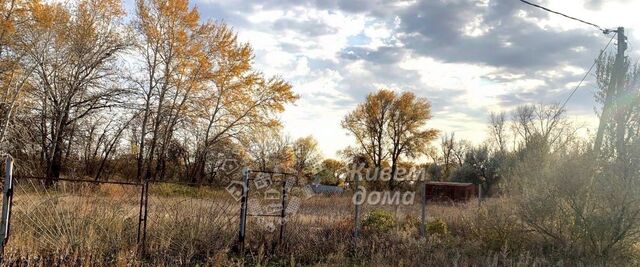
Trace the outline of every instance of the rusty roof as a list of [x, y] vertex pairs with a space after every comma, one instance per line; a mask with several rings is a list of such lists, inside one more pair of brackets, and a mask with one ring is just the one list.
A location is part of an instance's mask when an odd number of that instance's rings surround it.
[[444, 182], [434, 181], [430, 181], [426, 183], [429, 185], [436, 185], [453, 186], [468, 186], [473, 185], [473, 183], [469, 183], [451, 182]]

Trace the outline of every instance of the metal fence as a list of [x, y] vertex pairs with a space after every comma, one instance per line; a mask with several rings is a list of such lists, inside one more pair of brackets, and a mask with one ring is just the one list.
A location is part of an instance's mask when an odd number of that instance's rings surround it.
[[[70, 246], [92, 248], [92, 246], [107, 245], [134, 247], [139, 256], [162, 253], [174, 254], [187, 253], [207, 253], [234, 246], [243, 252], [248, 224], [254, 233], [262, 231], [271, 236], [275, 229], [279, 229], [277, 239], [273, 238], [271, 244], [280, 244], [284, 238], [287, 213], [288, 193], [293, 183], [292, 174], [284, 173], [245, 170], [244, 181], [231, 183], [241, 185], [242, 201], [225, 201], [233, 198], [233, 192], [221, 191], [219, 187], [186, 183], [154, 181], [133, 182], [129, 181], [112, 181], [13, 175], [13, 159], [9, 156], [5, 163], [5, 174], [3, 188], [2, 224], [0, 225], [2, 253], [7, 246], [22, 250], [22, 245], [45, 247], [55, 251]], [[264, 182], [267, 188], [261, 187], [249, 196], [249, 188]], [[20, 242], [8, 243], [9, 237], [18, 238]], [[99, 238], [86, 238], [90, 234]], [[250, 216], [258, 219], [249, 220]]]
[[[323, 197], [311, 198], [316, 196], [309, 186], [299, 185], [295, 173], [242, 169], [242, 181], [233, 181], [222, 191], [219, 187], [184, 183], [151, 181], [136, 182], [124, 181], [103, 181], [61, 178], [57, 178], [53, 184], [45, 185], [48, 177], [25, 176], [13, 176], [13, 159], [8, 156], [5, 165], [2, 214], [0, 228], [0, 239], [3, 251], [10, 237], [21, 239], [12, 246], [41, 246], [52, 248], [62, 248], [70, 244], [92, 248], [91, 246], [134, 247], [137, 255], [175, 255], [200, 253], [202, 258], [232, 247], [237, 253], [245, 253], [246, 247], [255, 252], [260, 247], [272, 252], [285, 251], [290, 243], [301, 245], [310, 234], [325, 235], [324, 229], [315, 226], [327, 221], [337, 222], [342, 232], [338, 233], [351, 240], [356, 248], [361, 234], [363, 214], [380, 207], [358, 201], [348, 193], [328, 201]], [[405, 207], [405, 212], [412, 214], [420, 220], [419, 237], [426, 237], [427, 205], [424, 181], [414, 181], [413, 191], [416, 201]], [[357, 180], [349, 181], [355, 190], [350, 194], [361, 194], [358, 185], [362, 182]], [[386, 208], [399, 210], [401, 205]], [[84, 238], [88, 235], [94, 235], [99, 238]], [[390, 194], [387, 198], [397, 199]], [[11, 224], [18, 226], [10, 229]]]

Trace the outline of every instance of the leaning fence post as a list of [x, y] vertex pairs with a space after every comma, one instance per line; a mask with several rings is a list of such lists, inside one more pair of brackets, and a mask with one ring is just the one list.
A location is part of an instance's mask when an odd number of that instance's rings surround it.
[[242, 171], [243, 177], [242, 191], [241, 200], [240, 223], [239, 230], [239, 237], [238, 241], [239, 249], [240, 253], [244, 253], [245, 231], [246, 227], [247, 209], [247, 197], [248, 191], [249, 169], [245, 166]]
[[423, 182], [421, 188], [422, 193], [421, 212], [421, 216], [420, 235], [422, 238], [426, 237], [426, 226], [427, 216], [426, 212], [427, 200], [427, 192], [426, 188], [427, 184], [426, 182]]
[[148, 209], [149, 189], [149, 180], [147, 179], [144, 184], [145, 189], [144, 196], [144, 217], [142, 235], [142, 248], [143, 256], [145, 252], [146, 254], [146, 237], [147, 229]]
[[13, 167], [13, 158], [8, 154], [5, 163], [5, 169], [4, 186], [2, 204], [2, 220], [0, 226], [0, 251], [3, 255], [4, 249], [9, 237], [10, 220], [13, 189], [13, 181], [12, 177]]

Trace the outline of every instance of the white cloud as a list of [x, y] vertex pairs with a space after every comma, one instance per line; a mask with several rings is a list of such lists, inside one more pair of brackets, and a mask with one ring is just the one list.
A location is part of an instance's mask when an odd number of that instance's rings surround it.
[[[361, 59], [355, 60], [342, 58], [345, 48], [354, 46], [374, 50], [384, 46], [392, 46], [400, 49], [411, 44], [398, 41], [409, 42], [422, 36], [416, 32], [401, 32], [401, 14], [396, 12], [385, 18], [367, 12], [353, 13], [337, 9], [327, 10], [310, 3], [286, 7], [266, 4], [250, 5], [237, 0], [201, 0], [200, 6], [216, 2], [218, 8], [228, 9], [228, 13], [244, 16], [247, 25], [232, 25], [238, 32], [240, 39], [251, 43], [256, 53], [255, 64], [268, 75], [280, 75], [294, 85], [294, 90], [302, 97], [297, 103], [288, 107], [282, 117], [286, 129], [294, 138], [312, 134], [318, 139], [325, 155], [334, 157], [336, 151], [352, 143], [351, 139], [339, 125], [341, 119], [360, 99], [355, 99], [378, 87], [415, 91], [418, 95], [430, 97], [439, 96], [441, 102], [434, 104], [434, 119], [429, 125], [445, 132], [455, 132], [458, 137], [472, 140], [477, 143], [483, 141], [486, 124], [486, 111], [508, 111], [521, 100], [514, 98], [513, 103], [506, 104], [504, 99], [510, 96], [539, 93], [542, 87], [549, 93], [562, 93], [574, 87], [577, 83], [566, 77], [581, 77], [587, 66], [577, 66], [560, 63], [554, 69], [508, 70], [481, 64], [453, 63], [407, 52], [398, 63], [378, 63]], [[640, 22], [635, 14], [640, 8], [640, 1], [629, 1], [625, 4], [618, 1], [605, 1], [600, 10], [591, 10], [584, 8], [584, 2], [577, 0], [547, 1], [549, 7], [609, 27], [622, 25], [631, 29], [640, 27]], [[532, 16], [540, 12], [531, 7], [517, 14], [524, 22], [534, 23], [544, 30], [568, 30], [589, 28], [581, 24], [553, 14], [543, 19]], [[471, 39], [485, 35], [494, 29], [485, 25], [482, 15], [468, 18], [463, 30], [464, 36]], [[300, 25], [316, 25], [326, 27], [327, 31], [310, 34], [312, 28], [284, 27], [276, 29], [275, 24], [284, 19]], [[496, 49], [513, 48], [521, 44], [507, 36], [498, 39]], [[391, 2], [390, 8], [401, 10], [417, 6], [417, 0]], [[594, 114], [573, 113], [570, 115], [593, 126]], [[579, 55], [583, 52], [586, 59], [595, 56], [586, 54], [592, 47], [578, 46], [571, 49]], [[495, 0], [475, 1], [477, 6], [490, 7]], [[640, 41], [633, 31], [629, 31], [631, 44]], [[593, 35], [601, 35], [595, 30]]]

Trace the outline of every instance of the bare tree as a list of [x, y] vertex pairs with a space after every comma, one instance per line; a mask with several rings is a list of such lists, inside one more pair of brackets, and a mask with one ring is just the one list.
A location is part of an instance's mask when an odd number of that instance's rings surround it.
[[576, 129], [565, 117], [565, 109], [556, 104], [550, 105], [540, 104], [538, 105], [525, 105], [517, 107], [513, 114], [513, 122], [512, 126], [515, 132], [522, 143], [522, 147], [526, 147], [533, 143], [537, 143], [544, 147], [551, 149], [555, 147], [566, 145], [567, 136], [574, 136]]
[[440, 148], [442, 153], [443, 164], [444, 172], [444, 177], [448, 177], [451, 173], [451, 166], [453, 159], [455, 150], [454, 150], [456, 142], [455, 137], [455, 133], [445, 133], [441, 138]]
[[293, 167], [294, 156], [291, 147], [291, 143], [289, 137], [280, 133], [279, 129], [262, 128], [254, 132], [254, 135], [248, 145], [249, 152], [257, 168], [261, 170], [267, 170], [271, 171], [278, 170], [287, 170]]
[[489, 131], [491, 140], [495, 143], [499, 151], [503, 152], [506, 151], [507, 141], [508, 143], [507, 137], [508, 138], [506, 131], [506, 113], [504, 112], [497, 113], [491, 112], [489, 120], [490, 125], [489, 126]]
[[453, 154], [457, 162], [458, 167], [463, 165], [465, 156], [467, 152], [473, 149], [473, 145], [467, 140], [460, 140], [454, 143]]

